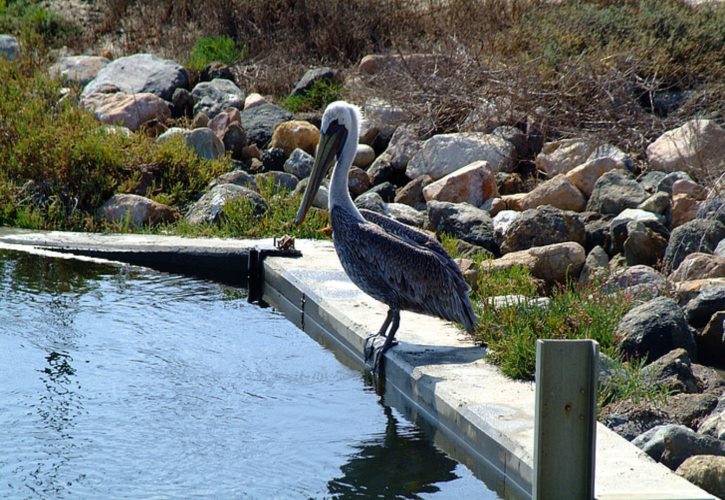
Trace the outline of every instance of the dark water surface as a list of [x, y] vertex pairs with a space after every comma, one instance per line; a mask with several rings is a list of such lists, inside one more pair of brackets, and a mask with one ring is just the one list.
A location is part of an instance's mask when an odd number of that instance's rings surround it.
[[465, 467], [438, 450], [421, 430], [407, 422], [397, 411], [386, 406], [364, 382], [362, 374], [339, 363], [334, 356], [276, 313], [249, 305], [239, 292], [213, 283], [144, 270], [0, 251], [0, 498], [328, 498], [332, 497], [497, 498]]

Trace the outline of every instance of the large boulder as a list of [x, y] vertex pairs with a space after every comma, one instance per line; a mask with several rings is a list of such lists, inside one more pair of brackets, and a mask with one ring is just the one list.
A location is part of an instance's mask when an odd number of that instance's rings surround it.
[[696, 455], [688, 458], [677, 468], [676, 473], [692, 483], [718, 498], [725, 498], [725, 457], [714, 455]]
[[516, 266], [522, 266], [528, 268], [532, 276], [545, 281], [549, 285], [565, 283], [567, 279], [577, 278], [584, 264], [586, 255], [584, 249], [580, 244], [573, 242], [565, 242], [550, 245], [534, 247], [525, 250], [509, 253], [498, 259], [488, 261], [483, 265], [487, 269], [506, 269]]
[[622, 353], [628, 357], [639, 358], [644, 358], [652, 362], [676, 348], [681, 347], [685, 349], [690, 356], [694, 356], [696, 350], [694, 337], [688, 325], [684, 312], [674, 300], [664, 297], [657, 297], [629, 311], [620, 321], [614, 331], [615, 337], [619, 339]]
[[[652, 295], [657, 295], [667, 290], [667, 284], [665, 276], [655, 270], [651, 267], [646, 265], [638, 264], [624, 269], [614, 270], [613, 274], [609, 277], [603, 285], [603, 292], [610, 293], [626, 292], [634, 295], [644, 293]], [[612, 262], [610, 262], [610, 267], [612, 266]]]
[[161, 223], [169, 223], [174, 221], [179, 218], [179, 214], [176, 209], [141, 196], [132, 194], [116, 194], [103, 204], [98, 210], [96, 214], [99, 218], [115, 224], [128, 224], [133, 227], [137, 228], [146, 225], [155, 225]]
[[647, 157], [650, 164], [654, 169], [671, 172], [671, 171], [682, 170], [689, 172], [698, 177], [703, 177], [711, 173], [722, 172], [725, 165], [725, 130], [713, 120], [703, 119], [694, 119], [677, 128], [667, 131], [647, 147]]
[[551, 142], [544, 144], [542, 152], [537, 155], [536, 160], [536, 168], [549, 177], [553, 177], [559, 174], [565, 174], [576, 167], [586, 162], [591, 153], [596, 149], [596, 145], [588, 141], [580, 139], [565, 139], [557, 141]]
[[703, 288], [698, 295], [688, 302], [684, 308], [688, 322], [695, 327], [701, 327], [705, 326], [716, 312], [725, 310], [725, 285], [715, 285]]
[[504, 171], [511, 171], [515, 165], [515, 150], [513, 145], [504, 139], [492, 135], [474, 132], [442, 134], [434, 136], [427, 140], [420, 149], [410, 160], [406, 168], [406, 175], [412, 179], [427, 174], [437, 180], [459, 169], [476, 161], [483, 160], [489, 162], [489, 167], [493, 172]]
[[86, 85], [80, 97], [83, 98], [98, 91], [109, 84], [128, 94], [151, 93], [167, 101], [171, 101], [175, 88], [188, 88], [189, 84], [188, 74], [184, 68], [174, 61], [163, 59], [151, 54], [136, 54], [116, 59], [100, 70], [94, 79]]
[[481, 246], [494, 253], [498, 254], [498, 247], [495, 241], [492, 219], [487, 212], [466, 203], [457, 204], [448, 202], [429, 201], [427, 205], [430, 224], [432, 229], [437, 232], [446, 233], [475, 245]]
[[114, 125], [121, 125], [133, 131], [137, 131], [144, 123], [154, 120], [162, 122], [170, 118], [171, 114], [168, 103], [156, 95], [151, 93], [129, 94], [122, 92], [114, 93], [99, 93], [87, 95], [81, 102], [82, 107], [93, 112], [95, 118], [104, 123]]
[[395, 203], [403, 203], [418, 209], [420, 205], [425, 206], [425, 201], [423, 195], [423, 189], [434, 180], [429, 175], [424, 175], [409, 182], [401, 189], [397, 193], [394, 199]]
[[587, 210], [607, 214], [616, 215], [628, 208], [635, 208], [648, 197], [647, 193], [636, 181], [631, 174], [623, 170], [616, 169], [605, 173], [598, 179], [593, 188], [592, 193], [587, 205]]
[[579, 189], [586, 197], [590, 197], [597, 180], [608, 171], [624, 167], [621, 163], [609, 157], [591, 159], [577, 166], [570, 170], [565, 174], [567, 179]]
[[698, 279], [717, 278], [721, 278], [725, 277], [725, 256], [714, 255], [696, 252], [691, 254], [684, 258], [677, 269], [670, 274], [670, 280], [677, 282]]
[[318, 143], [320, 139], [320, 132], [318, 128], [309, 122], [300, 120], [292, 120], [278, 124], [274, 130], [271, 140], [270, 147], [283, 149], [288, 157], [297, 147], [310, 155], [314, 155]]
[[550, 206], [544, 206], [533, 209], [526, 210], [509, 225], [503, 233], [503, 240], [501, 246], [502, 254], [523, 250], [531, 247], [542, 246], [570, 241], [576, 242], [583, 246], [586, 241], [586, 234], [584, 224], [575, 214], [569, 213]]
[[676, 269], [688, 255], [697, 252], [712, 254], [718, 244], [725, 236], [725, 225], [716, 220], [710, 219], [695, 219], [676, 228], [672, 231], [665, 254], [663, 261], [663, 265], [666, 270]]
[[252, 206], [255, 214], [260, 215], [267, 211], [268, 207], [266, 201], [256, 192], [241, 186], [233, 184], [221, 184], [214, 187], [200, 198], [190, 209], [186, 216], [186, 220], [191, 224], [200, 224], [204, 223], [217, 224], [221, 223], [223, 216], [223, 208], [226, 203], [233, 199], [243, 199], [248, 201]]
[[70, 56], [62, 57], [50, 67], [49, 72], [51, 75], [60, 77], [66, 82], [82, 86], [86, 85], [97, 76], [98, 72], [110, 63], [109, 59], [100, 56], [80, 55]]
[[275, 129], [279, 124], [291, 120], [293, 115], [287, 111], [277, 106], [270, 104], [262, 104], [260, 105], [245, 109], [242, 113], [242, 125], [246, 132], [250, 143], [254, 143], [260, 148], [265, 148], [272, 138]]
[[434, 200], [458, 203], [463, 202], [478, 206], [488, 199], [499, 196], [495, 177], [486, 161], [478, 161], [459, 169], [428, 185], [423, 190], [423, 194], [426, 201]]
[[314, 158], [309, 154], [301, 149], [294, 149], [283, 165], [284, 171], [296, 176], [299, 180], [308, 177], [311, 173], [314, 162]]
[[563, 174], [559, 174], [554, 177], [540, 184], [535, 188], [520, 199], [521, 208], [524, 210], [538, 207], [542, 205], [548, 205], [565, 210], [570, 210], [578, 212], [582, 211], [586, 206], [586, 200], [580, 190]]
[[211, 119], [227, 108], [243, 109], [245, 97], [244, 92], [233, 82], [226, 79], [216, 78], [210, 81], [198, 83], [192, 90], [191, 93], [194, 98], [195, 102], [193, 110], [194, 114], [203, 112]]
[[643, 368], [642, 373], [650, 382], [662, 387], [668, 388], [670, 394], [687, 393], [699, 393], [701, 389], [698, 384], [698, 380], [694, 374], [692, 369], [690, 356], [684, 348], [677, 348], [664, 355], [647, 366]]
[[212, 130], [206, 127], [202, 127], [187, 132], [185, 135], [186, 144], [190, 147], [202, 158], [208, 160], [217, 159], [224, 155], [225, 147], [223, 143]]
[[666, 424], [655, 427], [634, 439], [633, 443], [655, 460], [662, 463], [671, 469], [675, 470], [688, 458], [695, 455], [711, 454], [719, 456], [725, 455], [725, 441], [721, 441], [709, 436], [699, 434], [683, 425]]

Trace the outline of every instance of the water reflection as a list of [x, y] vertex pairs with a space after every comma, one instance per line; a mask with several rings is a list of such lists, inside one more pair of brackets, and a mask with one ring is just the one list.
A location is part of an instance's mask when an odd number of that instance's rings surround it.
[[421, 493], [435, 493], [441, 490], [435, 483], [451, 481], [460, 477], [454, 472], [457, 464], [434, 446], [419, 429], [409, 427], [403, 431], [391, 408], [380, 401], [386, 420], [385, 434], [373, 436], [356, 446], [357, 451], [346, 464], [341, 467], [342, 476], [328, 482], [328, 491], [336, 498], [404, 498], [419, 499]]

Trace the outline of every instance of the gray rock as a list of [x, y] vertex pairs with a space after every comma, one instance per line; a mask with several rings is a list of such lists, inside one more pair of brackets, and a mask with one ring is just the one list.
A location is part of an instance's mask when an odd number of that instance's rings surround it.
[[16, 37], [11, 35], [5, 34], [0, 34], [0, 55], [10, 61], [12, 61], [16, 59], [20, 52], [20, 46], [18, 41]]
[[684, 425], [694, 430], [700, 425], [717, 406], [718, 398], [716, 395], [709, 393], [680, 393], [668, 397], [667, 402], [666, 411], [673, 423]]
[[513, 126], [503, 125], [495, 128], [491, 133], [495, 136], [502, 138], [514, 145], [517, 158], [528, 158], [532, 156], [532, 153], [529, 147], [528, 138], [526, 134], [520, 129]]
[[[664, 276], [650, 267], [645, 265], [636, 265], [616, 271], [603, 285], [603, 293], [615, 293], [619, 291], [625, 291], [632, 294], [646, 293], [652, 295], [658, 295], [667, 290], [667, 282]], [[610, 270], [613, 270], [613, 265], [616, 261], [616, 256], [610, 260]]]
[[427, 205], [430, 224], [433, 230], [440, 233], [446, 233], [470, 243], [484, 248], [497, 255], [499, 250], [494, 237], [493, 222], [490, 216], [487, 212], [467, 203], [456, 204], [447, 202], [430, 201]]
[[186, 143], [190, 147], [202, 158], [209, 160], [220, 158], [224, 155], [225, 149], [223, 142], [215, 135], [211, 129], [205, 127], [195, 129], [185, 134]]
[[434, 136], [426, 141], [421, 148], [410, 160], [406, 168], [406, 175], [412, 179], [427, 174], [437, 180], [459, 169], [476, 161], [483, 160], [488, 161], [491, 172], [506, 171], [512, 171], [515, 166], [515, 150], [513, 145], [504, 139], [492, 135], [474, 132], [443, 134]]
[[368, 191], [368, 192], [362, 194], [355, 199], [355, 205], [360, 209], [367, 209], [384, 215], [388, 215], [388, 210], [387, 205], [378, 193]]
[[672, 188], [674, 183], [678, 180], [685, 180], [692, 181], [692, 178], [685, 172], [679, 171], [669, 173], [662, 177], [656, 187], [657, 191], [666, 193], [671, 196], [673, 193]]
[[584, 245], [586, 241], [585, 226], [579, 218], [571, 213], [549, 206], [543, 206], [526, 210], [509, 225], [504, 233], [501, 248], [502, 254], [527, 249], [532, 247], [572, 241]]
[[307, 92], [319, 81], [326, 81], [328, 82], [337, 80], [338, 72], [335, 68], [323, 67], [309, 69], [295, 85], [290, 95], [303, 95]]
[[646, 402], [635, 403], [629, 400], [607, 406], [603, 408], [599, 416], [601, 422], [621, 436], [630, 441], [653, 428], [665, 424], [669, 424], [669, 416], [660, 408]]
[[308, 178], [311, 173], [314, 161], [313, 157], [300, 148], [296, 148], [291, 154], [284, 164], [284, 171], [293, 175], [300, 179]]
[[268, 208], [266, 201], [256, 192], [241, 186], [233, 184], [221, 184], [214, 187], [200, 198], [190, 209], [186, 216], [187, 221], [191, 224], [200, 224], [205, 223], [216, 224], [220, 224], [223, 218], [223, 206], [229, 201], [235, 199], [243, 199], [252, 204], [255, 214], [260, 215], [266, 212]]
[[652, 362], [676, 348], [682, 347], [693, 357], [696, 349], [694, 338], [687, 323], [684, 312], [673, 299], [662, 297], [657, 297], [629, 311], [620, 321], [614, 331], [615, 337], [619, 339], [622, 353], [629, 357], [644, 358]]
[[111, 62], [106, 58], [98, 56], [80, 55], [75, 56], [69, 56], [60, 58], [57, 62], [52, 65], [49, 70], [50, 74], [61, 77], [64, 81], [82, 86], [84, 86], [96, 77], [99, 71]]
[[250, 143], [255, 143], [259, 148], [264, 148], [270, 141], [276, 126], [283, 122], [291, 120], [294, 116], [287, 111], [277, 106], [270, 104], [262, 104], [242, 111], [242, 125], [247, 134]]
[[695, 219], [679, 226], [672, 231], [665, 254], [663, 261], [663, 268], [669, 271], [677, 268], [687, 255], [698, 252], [712, 254], [721, 239], [725, 238], [725, 225], [716, 220], [710, 219]]
[[622, 165], [630, 171], [633, 169], [633, 160], [619, 148], [611, 144], [608, 143], [597, 146], [587, 159], [587, 161], [603, 158], [609, 158]]
[[397, 169], [391, 164], [389, 155], [384, 153], [378, 157], [367, 170], [368, 176], [372, 185], [376, 185], [385, 182], [389, 182], [396, 184], [405, 185], [410, 181], [405, 174], [404, 170]]
[[665, 387], [670, 390], [670, 394], [685, 393], [700, 393], [701, 389], [695, 376], [692, 369], [690, 356], [684, 348], [677, 348], [664, 355], [647, 366], [643, 368], [642, 374], [647, 377], [649, 381], [661, 387]]
[[725, 441], [725, 395], [721, 395], [719, 399], [718, 404], [713, 412], [702, 421], [697, 430], [699, 433], [706, 434], [721, 440]]
[[244, 106], [245, 93], [231, 81], [223, 79], [215, 79], [209, 82], [201, 82], [197, 84], [191, 92], [195, 102], [193, 110], [194, 114], [204, 112], [211, 119], [227, 108], [232, 107], [242, 110]]
[[631, 221], [626, 224], [627, 233], [627, 237], [623, 245], [624, 255], [629, 266], [641, 264], [651, 266], [657, 264], [664, 254], [667, 244], [667, 239], [659, 233], [648, 228], [644, 223], [637, 221]]
[[592, 249], [596, 246], [600, 246], [604, 249], [609, 249], [611, 237], [610, 232], [610, 226], [609, 221], [602, 219], [592, 220], [585, 224], [586, 240], [585, 248]]
[[725, 238], [718, 243], [718, 244], [713, 253], [715, 255], [721, 257], [725, 257]]
[[520, 216], [522, 212], [511, 210], [502, 210], [493, 217], [493, 223], [495, 236], [499, 246], [503, 241], [504, 236], [509, 226]]
[[687, 303], [684, 309], [689, 323], [696, 327], [701, 327], [705, 326], [716, 312], [725, 311], [725, 285], [712, 285], [702, 289], [698, 295]]
[[397, 203], [389, 203], [387, 205], [390, 216], [403, 223], [420, 228], [424, 227], [426, 223], [426, 219], [425, 214], [408, 205]]
[[374, 186], [369, 189], [368, 192], [374, 192], [380, 195], [384, 202], [388, 203], [393, 202], [396, 194], [395, 186], [389, 182], [384, 182]]
[[420, 141], [415, 131], [408, 127], [402, 126], [397, 128], [390, 138], [390, 141], [384, 153], [388, 157], [392, 168], [405, 172], [407, 166], [413, 156], [420, 150], [423, 145], [423, 141]]
[[661, 181], [667, 176], [666, 172], [656, 170], [652, 170], [645, 173], [641, 175], [638, 179], [638, 181], [643, 188], [649, 193], [654, 193], [659, 192], [657, 188]]
[[131, 94], [146, 92], [152, 93], [170, 102], [176, 87], [188, 88], [189, 80], [186, 70], [174, 61], [163, 59], [151, 54], [136, 54], [130, 56], [118, 58], [100, 70], [95, 78], [86, 85], [81, 95], [82, 98], [101, 90], [104, 86], [110, 84], [115, 86], [121, 91]]
[[232, 184], [244, 187], [256, 191], [258, 190], [258, 186], [255, 177], [242, 170], [236, 170], [219, 175], [210, 185], [210, 189], [217, 185], [226, 184]]
[[353, 161], [353, 165], [364, 169], [368, 167], [372, 164], [375, 159], [375, 152], [371, 146], [364, 144], [358, 144], [355, 156]]
[[696, 455], [688, 458], [677, 468], [676, 473], [692, 483], [718, 498], [725, 498], [725, 457], [712, 455]]
[[580, 274], [579, 281], [582, 285], [588, 285], [595, 279], [605, 277], [609, 269], [609, 259], [607, 254], [601, 246], [597, 245], [588, 254], [581, 272]]
[[277, 189], [280, 190], [293, 191], [296, 187], [299, 181], [297, 177], [287, 172], [273, 171], [261, 173], [255, 175], [256, 182], [260, 189], [270, 183]]
[[721, 195], [705, 199], [700, 205], [696, 214], [696, 219], [716, 220], [725, 225], [725, 196]]
[[177, 118], [184, 117], [182, 116], [190, 117], [194, 115], [193, 111], [194, 107], [194, 98], [188, 90], [184, 88], [176, 88], [173, 94], [171, 102], [172, 104], [171, 109], [172, 113], [172, 117]]
[[123, 224], [127, 223], [133, 227], [141, 227], [148, 224], [155, 225], [161, 223], [167, 223], [175, 221], [179, 217], [179, 213], [176, 209], [141, 196], [133, 194], [116, 194], [103, 204], [96, 213], [97, 217], [116, 224]]
[[667, 424], [658, 426], [633, 439], [633, 443], [655, 460], [660, 462], [674, 470], [678, 467], [688, 458], [695, 455], [710, 454], [720, 456], [725, 455], [725, 441], [720, 441], [710, 436], [701, 435], [682, 425]]
[[587, 210], [607, 214], [617, 215], [627, 208], [635, 208], [647, 198], [647, 194], [643, 188], [638, 184], [632, 175], [622, 170], [616, 169], [605, 173], [596, 182], [590, 198], [587, 204]]
[[[329, 205], [329, 192], [328, 187], [324, 185], [320, 185], [313, 199], [312, 206], [319, 209], [323, 209], [327, 210]], [[299, 181], [293, 193], [296, 196], [302, 196], [309, 182], [309, 177]]]
[[664, 216], [666, 220], [668, 209], [671, 213], [671, 205], [670, 196], [664, 192], [658, 191], [643, 201], [637, 208], [643, 210]]

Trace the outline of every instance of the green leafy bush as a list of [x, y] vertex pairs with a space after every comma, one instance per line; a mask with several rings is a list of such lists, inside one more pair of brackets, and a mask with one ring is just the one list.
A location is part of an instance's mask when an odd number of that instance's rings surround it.
[[219, 62], [230, 65], [238, 61], [243, 56], [243, 51], [238, 49], [233, 39], [228, 36], [219, 36], [217, 37], [203, 37], [198, 39], [195, 43], [191, 51], [187, 65], [188, 68], [195, 71], [201, 71], [210, 63], [215, 62]]
[[323, 109], [330, 103], [340, 99], [342, 94], [342, 87], [338, 82], [323, 80], [317, 80], [308, 91], [300, 95], [290, 95], [284, 98], [281, 105], [292, 112], [297, 112], [314, 111]]

